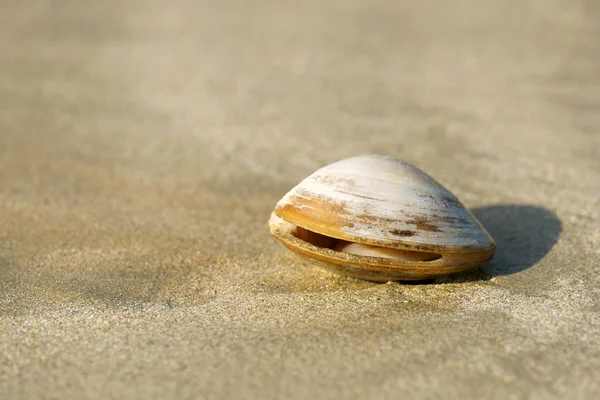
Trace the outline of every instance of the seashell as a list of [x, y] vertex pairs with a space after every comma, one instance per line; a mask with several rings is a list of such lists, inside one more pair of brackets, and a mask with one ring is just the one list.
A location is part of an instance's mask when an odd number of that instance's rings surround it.
[[270, 232], [284, 245], [295, 253], [331, 270], [357, 278], [375, 281], [404, 280], [423, 280], [473, 268], [490, 260], [495, 250], [494, 240], [480, 223], [460, 202], [454, 195], [428, 175], [410, 164], [390, 157], [377, 155], [364, 155], [342, 160], [321, 168], [298, 184], [279, 201], [269, 219]]

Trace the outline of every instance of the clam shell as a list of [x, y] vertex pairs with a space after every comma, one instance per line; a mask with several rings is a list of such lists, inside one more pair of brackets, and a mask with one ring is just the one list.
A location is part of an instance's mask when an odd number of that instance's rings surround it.
[[[491, 259], [495, 249], [495, 243], [486, 230], [452, 193], [421, 170], [405, 162], [385, 156], [365, 155], [339, 161], [319, 169], [296, 186], [278, 202], [269, 221], [272, 234], [291, 250], [328, 268], [360, 278], [379, 281], [425, 279], [475, 267]], [[401, 250], [412, 256], [395, 258], [353, 254], [343, 251], [335, 251], [341, 241], [385, 248]]]

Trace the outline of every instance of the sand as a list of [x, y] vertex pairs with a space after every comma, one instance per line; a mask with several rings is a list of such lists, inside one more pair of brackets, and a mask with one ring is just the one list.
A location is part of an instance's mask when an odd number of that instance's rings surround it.
[[[451, 3], [400, 1], [119, 1], [3, 1], [0, 20], [0, 399], [298, 398], [591, 399], [600, 397], [600, 113], [600, 6], [594, 1], [460, 1]], [[499, 244], [495, 259], [483, 268], [423, 284], [377, 284], [339, 277], [297, 259], [268, 234], [267, 219], [277, 200], [306, 175], [329, 162], [361, 153], [381, 153], [401, 158], [423, 169], [455, 193], [485, 225]]]

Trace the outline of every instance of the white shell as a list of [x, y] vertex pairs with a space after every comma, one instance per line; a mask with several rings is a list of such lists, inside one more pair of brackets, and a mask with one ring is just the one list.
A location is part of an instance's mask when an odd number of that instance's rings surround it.
[[[297, 251], [282, 239], [280, 224], [274, 223], [281, 219], [297, 229], [299, 227], [326, 237], [373, 246], [419, 252], [440, 254], [450, 270], [434, 274], [438, 275], [472, 267], [490, 259], [495, 249], [494, 241], [472, 214], [466, 209], [454, 195], [428, 175], [408, 163], [385, 156], [365, 155], [339, 161], [318, 170], [300, 183], [279, 201], [274, 211], [271, 226], [273, 234], [291, 249]], [[412, 261], [412, 267], [422, 266], [425, 272], [441, 260], [429, 261]], [[332, 249], [336, 246], [321, 248], [320, 253], [337, 253], [339, 258], [345, 258], [346, 254]], [[400, 269], [411, 261], [397, 260]], [[383, 258], [366, 256], [363, 261], [371, 261]], [[462, 265], [459, 261], [461, 256], [466, 261]], [[297, 232], [291, 232], [292, 236], [298, 238]]]

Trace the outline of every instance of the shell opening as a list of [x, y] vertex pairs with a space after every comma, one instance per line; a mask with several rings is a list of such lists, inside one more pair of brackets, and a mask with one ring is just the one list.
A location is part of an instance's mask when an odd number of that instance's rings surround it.
[[336, 251], [362, 256], [377, 257], [409, 261], [433, 261], [442, 257], [442, 255], [435, 253], [404, 250], [374, 246], [358, 243], [350, 242], [330, 237], [296, 226], [295, 232], [295, 236], [317, 247], [326, 248]]

